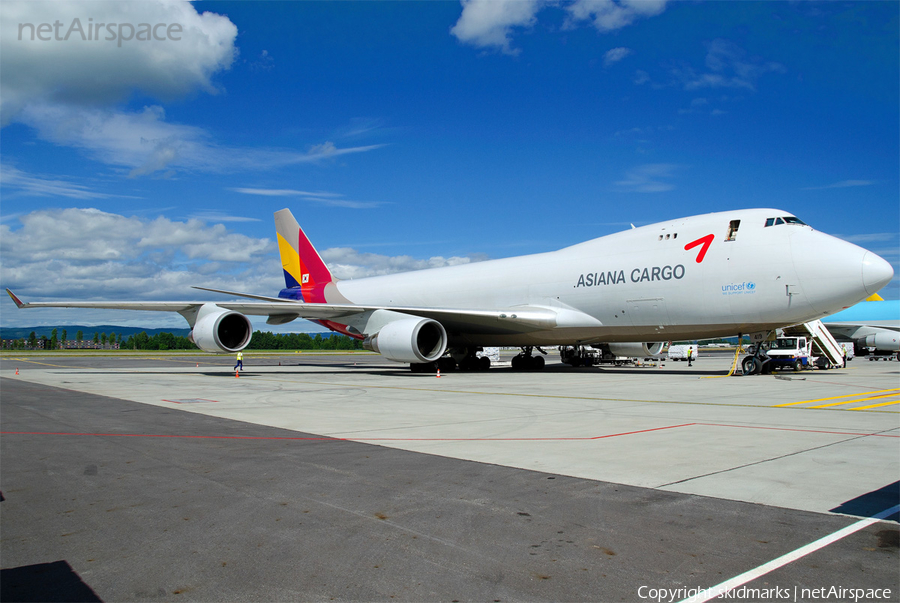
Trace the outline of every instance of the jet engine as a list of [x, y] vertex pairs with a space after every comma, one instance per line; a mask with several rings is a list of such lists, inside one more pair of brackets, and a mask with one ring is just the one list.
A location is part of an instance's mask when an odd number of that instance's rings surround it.
[[618, 357], [631, 357], [644, 358], [658, 355], [662, 352], [663, 342], [637, 343], [627, 342], [629, 343], [609, 343], [608, 345], [611, 353]]
[[900, 351], [900, 334], [889, 332], [878, 332], [878, 333], [867, 335], [865, 338], [865, 347], [888, 351]]
[[249, 344], [252, 333], [252, 325], [247, 317], [237, 312], [220, 308], [214, 304], [204, 304], [200, 309], [189, 338], [203, 351], [215, 353], [232, 353], [243, 349]]
[[380, 353], [386, 358], [393, 361], [413, 364], [433, 362], [441, 357], [446, 350], [448, 342], [446, 331], [440, 323], [432, 319], [412, 317], [388, 323], [375, 334], [367, 337], [363, 344], [364, 348]]

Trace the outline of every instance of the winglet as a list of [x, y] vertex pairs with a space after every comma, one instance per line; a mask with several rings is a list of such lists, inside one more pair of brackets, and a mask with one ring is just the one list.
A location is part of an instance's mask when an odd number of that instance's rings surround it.
[[7, 293], [13, 301], [16, 304], [17, 308], [21, 308], [27, 305], [27, 304], [23, 302], [8, 288], [5, 289]]
[[866, 299], [865, 301], [884, 301], [884, 300], [878, 293], [874, 293], [874, 294], [867, 298]]

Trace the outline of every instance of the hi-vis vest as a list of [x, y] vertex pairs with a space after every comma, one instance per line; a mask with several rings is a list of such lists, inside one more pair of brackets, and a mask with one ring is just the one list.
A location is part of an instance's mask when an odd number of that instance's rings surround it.
[[237, 360], [242, 360], [242, 352], [238, 352], [237, 355]]

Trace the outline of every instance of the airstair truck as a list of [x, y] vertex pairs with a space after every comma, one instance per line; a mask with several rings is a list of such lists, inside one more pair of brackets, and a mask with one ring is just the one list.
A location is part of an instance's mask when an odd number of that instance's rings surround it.
[[783, 335], [778, 337], [771, 344], [766, 354], [770, 361], [772, 368], [790, 368], [796, 371], [816, 367], [824, 369], [842, 366], [843, 362], [843, 351], [819, 320], [784, 328]]

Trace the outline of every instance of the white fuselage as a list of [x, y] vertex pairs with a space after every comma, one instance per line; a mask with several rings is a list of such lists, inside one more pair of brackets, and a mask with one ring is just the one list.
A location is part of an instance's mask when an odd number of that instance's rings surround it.
[[[883, 259], [857, 246], [800, 224], [766, 225], [767, 219], [791, 215], [780, 209], [755, 209], [716, 213], [664, 222], [613, 234], [552, 252], [336, 283], [337, 296], [355, 304], [460, 309], [473, 308], [507, 310], [518, 307], [547, 308], [561, 313], [556, 327], [529, 333], [471, 333], [448, 328], [451, 345], [514, 345], [666, 340], [723, 336], [762, 331], [821, 318], [866, 298], [889, 281], [893, 271]], [[685, 246], [713, 234], [709, 247], [698, 243], [686, 251]], [[737, 231], [728, 239], [735, 220], [741, 220]]]

